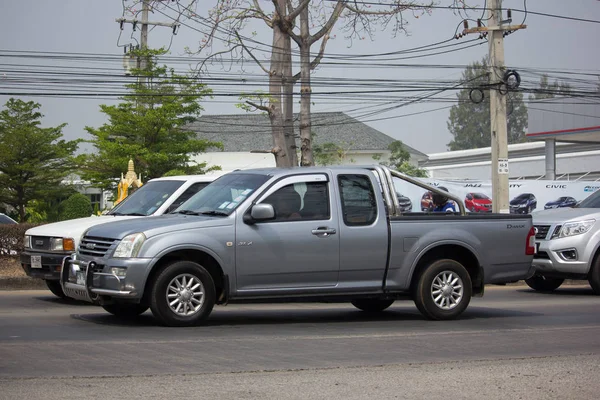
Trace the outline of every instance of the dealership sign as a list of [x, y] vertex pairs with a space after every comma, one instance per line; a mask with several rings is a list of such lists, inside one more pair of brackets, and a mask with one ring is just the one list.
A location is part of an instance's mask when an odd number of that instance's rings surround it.
[[[511, 213], [529, 213], [549, 208], [571, 207], [600, 188], [600, 182], [529, 180], [509, 180], [509, 200]], [[443, 186], [452, 194], [459, 197], [469, 212], [491, 212], [492, 186], [491, 181], [461, 180], [444, 180], [429, 178], [418, 178], [423, 182], [437, 187]], [[432, 210], [431, 197], [426, 190], [402, 180], [394, 178], [397, 193], [409, 199], [414, 212]], [[404, 199], [406, 204], [409, 202]]]

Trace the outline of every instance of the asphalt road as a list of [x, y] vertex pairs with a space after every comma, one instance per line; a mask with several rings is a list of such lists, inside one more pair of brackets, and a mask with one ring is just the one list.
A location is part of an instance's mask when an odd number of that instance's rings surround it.
[[460, 320], [439, 322], [424, 320], [411, 302], [397, 302], [386, 312], [370, 316], [346, 304], [237, 305], [216, 308], [206, 326], [190, 328], [168, 328], [157, 326], [149, 312], [132, 321], [120, 321], [98, 307], [60, 301], [45, 291], [0, 292], [0, 399], [137, 398], [165, 398], [185, 396], [189, 398], [358, 399], [377, 397], [394, 398], [503, 398], [544, 399], [548, 398], [597, 399], [600, 386], [600, 296], [594, 296], [589, 287], [566, 286], [551, 294], [536, 293], [525, 287], [488, 287], [484, 298], [475, 298]]

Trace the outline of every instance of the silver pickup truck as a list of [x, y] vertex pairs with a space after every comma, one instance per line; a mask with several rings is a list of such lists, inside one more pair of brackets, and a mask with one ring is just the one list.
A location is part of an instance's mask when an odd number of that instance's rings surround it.
[[[167, 326], [186, 326], [199, 324], [209, 316], [215, 304], [234, 302], [313, 301], [332, 302], [350, 302], [359, 309], [369, 312], [383, 311], [398, 299], [412, 299], [425, 317], [439, 320], [456, 318], [466, 309], [473, 295], [483, 296], [485, 284], [510, 282], [527, 278], [533, 275], [534, 229], [529, 215], [486, 214], [466, 214], [462, 201], [447, 193], [381, 166], [348, 167], [247, 170], [229, 173], [216, 180], [177, 209], [176, 214], [97, 225], [85, 232], [76, 254], [64, 259], [61, 276], [64, 293], [74, 298], [99, 304], [108, 312], [123, 317], [138, 315], [150, 308], [156, 319]], [[461, 207], [458, 213], [401, 213], [393, 177], [452, 198]]]
[[533, 261], [536, 271], [535, 275], [526, 280], [527, 285], [538, 291], [547, 292], [555, 290], [567, 279], [588, 280], [595, 294], [600, 295], [600, 221], [600, 189], [572, 208], [560, 208], [544, 210], [533, 214], [533, 220], [536, 231], [536, 244], [538, 248]]

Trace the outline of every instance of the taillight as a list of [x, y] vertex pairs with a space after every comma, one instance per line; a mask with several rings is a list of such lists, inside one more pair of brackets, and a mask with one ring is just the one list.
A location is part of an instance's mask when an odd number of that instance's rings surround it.
[[535, 228], [531, 227], [527, 236], [526, 245], [526, 255], [534, 255], [535, 253]]

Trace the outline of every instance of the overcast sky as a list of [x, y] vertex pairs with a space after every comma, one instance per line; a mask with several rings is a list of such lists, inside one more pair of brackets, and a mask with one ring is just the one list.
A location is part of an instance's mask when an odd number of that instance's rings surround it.
[[[0, 50], [69, 52], [123, 55], [123, 49], [116, 46], [120, 31], [115, 19], [123, 14], [122, 0], [54, 0], [50, 1], [28, 0], [0, 0]], [[598, 43], [600, 36], [600, 24], [553, 18], [529, 14], [526, 21], [528, 28], [508, 36], [505, 41], [505, 56], [507, 65], [529, 71], [533, 69], [557, 71], [600, 71], [600, 55]], [[421, 112], [448, 106], [448, 103], [426, 103], [399, 107], [389, 112], [368, 116], [359, 109], [370, 104], [367, 100], [350, 104], [315, 96], [313, 111], [344, 111], [352, 115], [362, 115], [361, 119], [371, 126], [426, 153], [446, 152], [446, 145], [451, 139], [446, 125], [449, 109], [417, 114]], [[377, 32], [374, 42], [368, 39], [351, 42], [343, 39], [344, 33], [338, 30], [328, 46], [328, 53], [355, 55], [397, 51], [442, 41], [451, 37], [462, 18], [450, 10], [436, 9], [429, 15], [407, 15], [409, 35], [400, 35], [395, 38], [388, 32]], [[488, 51], [487, 43], [473, 48], [422, 58], [393, 61], [394, 63], [417, 64], [422, 66], [388, 68], [383, 67], [323, 66], [314, 73], [314, 77], [355, 79], [364, 78], [434, 80], [456, 81], [460, 79], [461, 68], [433, 68], [429, 66], [465, 65], [482, 58]], [[41, 102], [45, 125], [56, 125], [66, 121], [65, 136], [69, 139], [86, 136], [84, 126], [100, 126], [105, 120], [98, 106], [110, 100], [57, 98], [22, 98]], [[527, 10], [600, 21], [600, 2], [596, 0], [527, 0]], [[150, 47], [168, 46], [171, 39], [171, 56], [184, 56], [183, 47], [195, 48], [202, 34], [183, 25], [178, 34], [173, 38], [168, 28], [157, 27], [149, 35]], [[54, 65], [59, 61], [10, 58], [0, 51], [0, 93], [9, 90], [1, 81], [24, 64]], [[238, 100], [219, 97], [212, 101], [204, 101], [205, 114], [233, 114], [242, 112], [233, 105]], [[258, 30], [257, 41], [271, 43], [269, 32], [256, 25], [248, 28], [245, 32], [249, 36], [253, 30]], [[65, 65], [75, 69], [79, 67], [108, 67], [107, 63], [94, 63], [69, 60]], [[523, 0], [504, 0], [504, 8], [523, 9]], [[119, 44], [131, 43], [131, 29], [129, 25], [124, 27]], [[537, 76], [525, 72], [523, 85], [531, 87]], [[150, 20], [170, 22], [165, 16], [155, 13]], [[521, 23], [523, 13], [513, 12], [513, 23]], [[483, 6], [484, 0], [470, 1], [467, 4]], [[113, 62], [109, 68], [121, 68], [121, 62]], [[0, 95], [0, 103], [4, 104], [9, 97]], [[202, 0], [200, 4], [213, 4], [215, 0]], [[259, 73], [254, 68], [248, 67], [249, 73]], [[192, 22], [187, 22], [191, 27], [202, 28]], [[476, 12], [471, 12], [469, 16], [477, 18]], [[406, 101], [395, 101], [398, 106]], [[245, 90], [240, 83], [238, 91]], [[206, 11], [198, 8], [199, 15]]]

